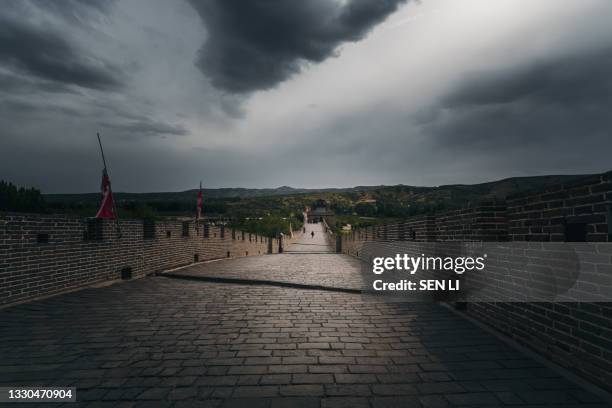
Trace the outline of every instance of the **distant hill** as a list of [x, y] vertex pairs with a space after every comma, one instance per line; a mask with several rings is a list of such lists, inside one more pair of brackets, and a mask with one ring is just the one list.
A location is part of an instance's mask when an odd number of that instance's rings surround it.
[[[221, 200], [234, 209], [244, 209], [289, 208], [293, 211], [317, 199], [324, 199], [338, 211], [347, 213], [352, 212], [359, 203], [376, 206], [375, 215], [391, 215], [402, 216], [432, 210], [462, 206], [470, 202], [487, 198], [502, 199], [510, 195], [528, 191], [541, 189], [547, 186], [565, 182], [590, 175], [548, 175], [550, 176], [517, 177], [484, 183], [468, 185], [461, 184], [426, 187], [402, 185], [386, 186], [360, 186], [348, 188], [331, 188], [315, 189], [295, 188], [287, 186], [260, 189], [242, 188], [232, 188], [202, 189], [206, 202]], [[180, 192], [134, 193], [114, 193], [118, 202], [152, 203], [177, 202], [186, 203], [191, 208], [198, 190], [194, 189]], [[96, 206], [100, 198], [99, 193], [87, 193], [83, 194], [44, 194], [45, 201], [52, 203], [75, 203]]]
[[[275, 188], [265, 188], [261, 189], [247, 188], [206, 188], [202, 189], [204, 197], [216, 199], [231, 198], [242, 198], [265, 197], [304, 194], [329, 193], [333, 192], [337, 193], [359, 191], [368, 191], [386, 187], [384, 186], [364, 186], [348, 188], [331, 188], [317, 189], [295, 188], [286, 186]], [[180, 192], [129, 193], [121, 192], [115, 192], [114, 194], [117, 200], [136, 201], [176, 201], [191, 200], [198, 194], [198, 189], [193, 189]], [[99, 193], [76, 193], [72, 194], [44, 194], [45, 199], [51, 202], [68, 201], [82, 201], [99, 200]]]

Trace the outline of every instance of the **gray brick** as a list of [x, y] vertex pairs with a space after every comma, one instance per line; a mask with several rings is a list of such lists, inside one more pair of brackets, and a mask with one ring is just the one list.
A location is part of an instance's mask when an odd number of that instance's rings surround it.
[[333, 375], [329, 374], [292, 374], [292, 383], [297, 384], [320, 384], [333, 383], [334, 379]]
[[280, 387], [280, 394], [284, 396], [324, 396], [324, 390], [322, 385], [284, 385]]
[[271, 374], [269, 375], [263, 375], [261, 378], [260, 383], [263, 384], [287, 384], [291, 383], [291, 375], [289, 374]]
[[367, 398], [349, 397], [350, 398], [329, 397], [331, 398], [326, 398], [321, 401], [321, 408], [369, 408], [369, 403]]
[[279, 390], [277, 386], [263, 385], [258, 386], [239, 386], [234, 389], [232, 396], [235, 398], [246, 398], [253, 397], [258, 398], [279, 396]]
[[372, 374], [334, 374], [337, 383], [342, 384], [348, 384], [355, 383], [353, 384], [362, 383], [376, 383], [376, 376]]

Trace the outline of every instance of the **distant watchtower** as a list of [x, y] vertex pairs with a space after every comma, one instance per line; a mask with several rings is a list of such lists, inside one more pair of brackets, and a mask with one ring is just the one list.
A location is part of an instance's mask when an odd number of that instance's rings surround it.
[[335, 225], [335, 216], [334, 212], [329, 209], [326, 202], [323, 200], [317, 200], [314, 204], [312, 208], [307, 208], [306, 212], [309, 222], [316, 223], [323, 222], [324, 219], [328, 225], [332, 226]]

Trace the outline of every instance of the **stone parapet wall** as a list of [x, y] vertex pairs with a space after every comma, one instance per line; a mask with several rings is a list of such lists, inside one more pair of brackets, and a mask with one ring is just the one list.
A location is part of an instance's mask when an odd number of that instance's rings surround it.
[[[572, 289], [577, 293], [595, 292], [612, 283], [612, 230], [612, 173], [605, 173], [550, 187], [542, 191], [534, 191], [510, 198], [505, 202], [478, 203], [463, 209], [410, 218], [394, 224], [357, 229], [341, 236], [341, 252], [355, 256], [367, 262], [374, 256], [392, 256], [397, 253], [417, 256], [433, 248], [444, 251], [452, 247], [453, 242], [501, 242], [516, 250], [516, 244], [524, 243], [530, 261], [539, 272], [549, 274], [552, 280], [558, 280], [566, 271], [557, 268], [559, 259], [551, 256], [550, 247], [556, 245], [571, 248], [579, 268], [581, 283]], [[467, 313], [592, 382], [612, 392], [612, 303], [600, 302], [472, 302], [467, 305]]]
[[[195, 225], [194, 221], [154, 221], [120, 220], [120, 238], [114, 221], [89, 219], [62, 215], [44, 215], [10, 214], [2, 213], [0, 217], [0, 306], [64, 292], [86, 286], [127, 278], [137, 278], [190, 263], [223, 258], [262, 255], [268, 253], [270, 238], [242, 232], [226, 227], [202, 224]], [[273, 253], [278, 252], [278, 239], [272, 239], [271, 247]]]

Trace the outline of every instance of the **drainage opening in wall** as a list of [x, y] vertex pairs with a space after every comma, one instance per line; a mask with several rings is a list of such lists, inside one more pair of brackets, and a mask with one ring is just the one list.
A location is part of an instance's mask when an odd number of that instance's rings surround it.
[[44, 244], [49, 243], [49, 234], [45, 233], [38, 233], [36, 238], [36, 242], [40, 244]]
[[587, 233], [588, 229], [586, 223], [572, 222], [567, 222], [565, 225], [565, 242], [587, 242]]
[[230, 251], [227, 251], [227, 258], [231, 257], [230, 256]]
[[121, 270], [121, 279], [124, 280], [128, 280], [132, 279], [132, 268], [130, 267], [126, 267], [122, 269]]
[[194, 263], [197, 262], [199, 262], [199, 254], [194, 254]]

